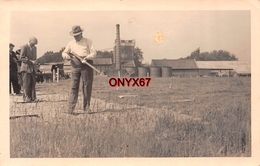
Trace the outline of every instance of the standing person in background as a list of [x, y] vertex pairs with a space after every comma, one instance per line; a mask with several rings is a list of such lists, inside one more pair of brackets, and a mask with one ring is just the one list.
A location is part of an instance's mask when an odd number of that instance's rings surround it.
[[13, 86], [13, 90], [14, 94], [21, 94], [20, 91], [19, 85], [18, 82], [18, 65], [19, 61], [14, 51], [13, 52], [14, 44], [10, 43], [9, 46], [9, 75], [10, 79], [9, 90], [10, 95], [12, 93], [11, 86], [11, 85]]
[[57, 69], [58, 69], [57, 65], [52, 65], [51, 70], [51, 72], [53, 76], [55, 79], [56, 80], [58, 76], [57, 75]]
[[18, 71], [17, 75], [18, 79], [19, 89], [20, 93], [22, 90], [22, 78], [20, 70], [21, 66], [21, 60], [20, 55], [21, 49], [17, 49], [19, 50], [15, 50], [17, 51], [15, 52], [18, 59], [19, 59], [17, 67], [18, 67]]
[[82, 63], [81, 61], [74, 56], [71, 56], [71, 52], [72, 54], [74, 53], [78, 55], [89, 63], [93, 65], [93, 61], [91, 59], [96, 57], [96, 52], [93, 45], [92, 41], [90, 39], [84, 38], [82, 34], [83, 30], [81, 27], [76, 25], [72, 27], [72, 32], [71, 30], [70, 35], [74, 37], [74, 40], [70, 41], [65, 49], [62, 54], [63, 59], [71, 60], [71, 76], [72, 74], [71, 81], [71, 85], [68, 102], [69, 106], [68, 112], [75, 115], [74, 110], [77, 103], [78, 97], [79, 88], [80, 80], [80, 76], [82, 79], [82, 84], [83, 98], [84, 96], [83, 103], [83, 109], [89, 113], [90, 113], [91, 109], [90, 108], [90, 102], [92, 90], [93, 76], [93, 69], [87, 65]]
[[32, 37], [30, 38], [29, 39], [29, 43], [26, 44], [21, 47], [21, 53], [20, 55], [22, 63], [21, 64], [21, 68], [20, 70], [22, 75], [22, 79], [23, 85], [22, 84], [23, 92], [23, 99], [26, 103], [27, 102], [37, 101], [36, 96], [36, 92], [35, 88], [36, 82], [36, 77], [37, 67], [35, 62], [37, 58], [37, 50], [35, 46], [38, 42], [37, 38], [33, 37]]
[[55, 75], [57, 72], [57, 67], [58, 69], [57, 65], [52, 65], [51, 72], [52, 74], [54, 69], [55, 71]]

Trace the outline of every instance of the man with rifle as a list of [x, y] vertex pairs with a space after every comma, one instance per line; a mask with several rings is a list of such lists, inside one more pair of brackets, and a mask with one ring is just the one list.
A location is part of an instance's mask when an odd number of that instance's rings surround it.
[[93, 63], [92, 59], [96, 57], [96, 52], [93, 45], [92, 41], [90, 39], [84, 38], [82, 34], [83, 30], [80, 26], [77, 25], [72, 27], [72, 32], [71, 30], [70, 35], [74, 37], [74, 40], [70, 41], [63, 52], [62, 55], [63, 58], [71, 61], [71, 84], [68, 101], [69, 107], [68, 111], [70, 115], [71, 114], [75, 115], [74, 110], [76, 106], [78, 98], [79, 87], [80, 81], [80, 76], [82, 79], [82, 84], [83, 98], [84, 96], [83, 103], [83, 110], [89, 113], [91, 112], [90, 106], [90, 102], [92, 90], [93, 76]]

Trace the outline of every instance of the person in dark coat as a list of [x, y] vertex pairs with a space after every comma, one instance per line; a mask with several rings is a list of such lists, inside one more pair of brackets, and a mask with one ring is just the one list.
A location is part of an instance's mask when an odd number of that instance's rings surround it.
[[39, 83], [41, 82], [42, 84], [44, 81], [42, 74], [42, 71], [40, 69], [40, 63], [38, 63], [37, 66], [37, 70], [36, 74], [37, 74], [36, 78], [36, 82]]
[[57, 65], [52, 65], [51, 71], [53, 74], [53, 70], [55, 70], [55, 75], [57, 72], [57, 67], [58, 69]]
[[9, 70], [10, 82], [9, 93], [12, 94], [11, 86], [13, 86], [13, 90], [14, 94], [21, 94], [20, 91], [20, 90], [18, 82], [18, 75], [17, 77], [18, 69], [18, 61], [19, 61], [14, 51], [13, 52], [14, 44], [10, 43], [9, 46], [9, 68], [10, 72]]
[[15, 52], [18, 59], [19, 59], [18, 64], [18, 75], [17, 73], [18, 80], [19, 90], [21, 93], [22, 89], [22, 76], [20, 70], [21, 64], [21, 60], [20, 55], [21, 49], [17, 49], [19, 50], [15, 50], [17, 51]]
[[36, 96], [36, 88], [35, 90], [36, 81], [37, 63], [36, 65], [37, 54], [37, 50], [35, 46], [38, 42], [37, 38], [33, 37], [31, 37], [30, 39], [29, 37], [29, 42], [21, 47], [21, 55], [20, 53], [21, 61], [22, 61], [20, 70], [22, 75], [23, 87], [22, 85], [23, 91], [23, 100], [26, 102], [37, 101]]

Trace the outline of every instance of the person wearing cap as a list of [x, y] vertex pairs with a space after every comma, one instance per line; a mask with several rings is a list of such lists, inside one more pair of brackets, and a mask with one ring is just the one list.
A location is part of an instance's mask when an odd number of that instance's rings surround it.
[[13, 86], [13, 90], [14, 94], [21, 94], [20, 91], [19, 85], [18, 82], [18, 61], [19, 61], [14, 51], [13, 50], [14, 46], [15, 48], [14, 44], [10, 43], [9, 46], [9, 66], [10, 72], [9, 74], [10, 78], [10, 82], [9, 93], [12, 94], [11, 85]]
[[21, 51], [20, 56], [22, 62], [21, 65], [20, 70], [22, 77], [23, 98], [23, 99], [26, 103], [27, 102], [37, 101], [36, 96], [36, 92], [35, 88], [36, 82], [36, 77], [37, 67], [36, 63], [37, 55], [37, 50], [35, 46], [38, 42], [37, 38], [33, 37], [31, 37], [30, 39], [29, 37], [29, 42], [21, 47]]
[[93, 61], [92, 59], [96, 57], [96, 52], [93, 45], [92, 41], [90, 39], [83, 37], [82, 33], [84, 29], [83, 29], [79, 26], [77, 25], [72, 27], [72, 32], [71, 30], [70, 35], [74, 37], [74, 40], [70, 41], [63, 52], [62, 53], [62, 57], [67, 60], [71, 60], [71, 84], [68, 101], [69, 107], [68, 112], [71, 114], [76, 114], [73, 112], [76, 106], [78, 98], [79, 87], [80, 81], [80, 77], [82, 80], [82, 84], [83, 98], [84, 96], [83, 103], [83, 110], [88, 112], [89, 113], [91, 111], [90, 106], [91, 95], [92, 91], [93, 75], [93, 69], [87, 65], [82, 63], [81, 61], [74, 56], [71, 56], [71, 52], [72, 54], [74, 53], [78, 55], [89, 63], [93, 65]]

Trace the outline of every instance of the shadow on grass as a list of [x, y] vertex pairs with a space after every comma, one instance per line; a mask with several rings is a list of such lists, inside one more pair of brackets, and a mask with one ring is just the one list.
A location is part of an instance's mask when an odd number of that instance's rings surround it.
[[124, 112], [128, 110], [137, 110], [134, 108], [130, 108], [128, 109], [106, 109], [102, 111], [94, 112], [73, 112], [72, 114], [68, 112], [64, 112], [64, 113], [76, 116], [80, 115], [89, 114], [96, 114], [101, 113], [116, 112]]
[[114, 112], [124, 112], [130, 110], [136, 110], [136, 108], [129, 108], [125, 109], [104, 109], [106, 110], [95, 112], [91, 112], [87, 114], [94, 114], [101, 113]]
[[39, 115], [35, 114], [31, 115], [26, 115], [16, 116], [12, 116], [8, 119], [15, 119], [25, 117], [33, 117], [40, 118]]
[[31, 101], [27, 102], [23, 101], [14, 101], [14, 103], [21, 104], [26, 104], [33, 103], [46, 102], [67, 102], [67, 100], [60, 100], [56, 101], [46, 100], [40, 100], [38, 101]]

